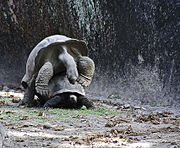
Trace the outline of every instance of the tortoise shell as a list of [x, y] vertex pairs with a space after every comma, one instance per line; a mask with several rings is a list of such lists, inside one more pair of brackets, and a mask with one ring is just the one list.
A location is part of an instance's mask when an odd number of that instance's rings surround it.
[[[65, 68], [63, 64], [61, 63], [59, 63], [59, 61], [58, 57], [61, 52], [61, 46], [64, 45], [67, 47], [67, 51], [76, 61], [76, 59], [78, 55], [73, 52], [74, 50], [75, 49], [80, 56], [87, 56], [88, 52], [87, 46], [85, 42], [84, 41], [71, 38], [67, 37], [63, 35], [53, 35], [44, 39], [39, 43], [35, 47], [31, 52], [28, 58], [26, 65], [26, 72], [21, 82], [24, 88], [30, 87], [32, 83], [35, 79], [38, 73], [40, 68], [48, 61], [52, 63], [53, 67], [53, 69], [55, 72], [56, 73], [65, 71]], [[57, 67], [58, 64], [58, 69], [54, 67]], [[73, 47], [73, 51], [72, 49]]]

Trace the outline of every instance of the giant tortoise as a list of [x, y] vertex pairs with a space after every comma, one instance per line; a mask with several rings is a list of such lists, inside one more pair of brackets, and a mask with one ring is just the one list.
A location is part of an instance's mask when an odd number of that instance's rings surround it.
[[[69, 82], [73, 84], [77, 81], [83, 86], [88, 86], [91, 82], [95, 67], [93, 62], [90, 58], [86, 57], [88, 53], [87, 47], [85, 42], [80, 40], [74, 39], [61, 35], [52, 35], [42, 40], [31, 52], [28, 58], [26, 65], [26, 72], [21, 82], [22, 86], [26, 89], [23, 100], [17, 105], [27, 104], [31, 102], [34, 98], [34, 94], [39, 94], [42, 96], [48, 96], [48, 84], [51, 78], [56, 74], [60, 72], [66, 72]], [[78, 62], [82, 60], [83, 62]]]
[[50, 107], [69, 108], [76, 108], [78, 109], [82, 107], [83, 105], [87, 107], [85, 108], [94, 108], [93, 103], [86, 98], [85, 96], [85, 92], [83, 86], [77, 82], [74, 83], [76, 84], [71, 84], [68, 79], [66, 73], [62, 72], [63, 73], [59, 73], [53, 76], [51, 80], [50, 80], [48, 84], [49, 92], [49, 96], [47, 97], [38, 95], [39, 99], [39, 103], [40, 105], [45, 107], [46, 108]]

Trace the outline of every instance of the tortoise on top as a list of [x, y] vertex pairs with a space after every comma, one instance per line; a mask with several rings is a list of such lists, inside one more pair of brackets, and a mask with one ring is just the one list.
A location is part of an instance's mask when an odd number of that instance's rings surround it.
[[[31, 52], [28, 58], [26, 65], [26, 72], [21, 82], [23, 87], [27, 90], [25, 90], [24, 98], [19, 104], [19, 105], [31, 102], [34, 98], [34, 95], [37, 93], [43, 96], [48, 96], [48, 83], [52, 77], [54, 75], [60, 72], [66, 72], [68, 80], [73, 84], [77, 81], [84, 86], [88, 86], [91, 82], [94, 73], [94, 69], [95, 69], [94, 63], [88, 56], [86, 61], [86, 57], [88, 53], [87, 47], [85, 42], [80, 40], [74, 39], [61, 35], [52, 35], [42, 40]], [[84, 64], [78, 64], [81, 60], [85, 61]], [[78, 74], [78, 70], [79, 68], [79, 72]], [[79, 65], [79, 67], [76, 66]]]

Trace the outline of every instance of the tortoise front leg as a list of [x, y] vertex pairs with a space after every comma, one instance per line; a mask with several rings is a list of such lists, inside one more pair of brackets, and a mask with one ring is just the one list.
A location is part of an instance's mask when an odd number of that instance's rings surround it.
[[63, 63], [66, 68], [67, 77], [70, 83], [75, 84], [76, 81], [78, 77], [78, 72], [76, 64], [73, 57], [68, 53], [66, 48], [67, 48], [66, 46], [62, 46], [63, 49], [60, 55], [59, 56], [60, 61]]
[[45, 103], [43, 107], [47, 108], [51, 107], [55, 107], [60, 104], [63, 100], [63, 97], [59, 95], [57, 95], [53, 97]]
[[48, 96], [49, 91], [48, 86], [49, 80], [52, 78], [53, 74], [53, 67], [51, 63], [50, 62], [46, 62], [41, 68], [39, 71], [38, 75], [36, 79], [35, 86], [35, 90], [36, 88], [37, 93], [43, 96]]
[[27, 104], [28, 105], [33, 102], [34, 97], [35, 95], [35, 91], [29, 87], [27, 87], [27, 89], [25, 91], [23, 100], [20, 101], [17, 106], [19, 106]]
[[84, 105], [84, 107], [85, 105], [87, 109], [88, 109], [92, 108], [91, 109], [95, 108], [93, 102], [89, 100], [84, 96], [80, 96], [78, 97], [77, 108], [79, 105], [79, 107]]

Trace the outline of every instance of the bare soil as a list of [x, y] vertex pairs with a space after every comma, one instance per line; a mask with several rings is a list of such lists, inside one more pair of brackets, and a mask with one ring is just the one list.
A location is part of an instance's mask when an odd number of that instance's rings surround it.
[[6, 148], [55, 148], [88, 147], [116, 147], [125, 148], [129, 147], [136, 148], [144, 148], [148, 147], [155, 148], [180, 148], [180, 115], [178, 109], [167, 107], [151, 107], [123, 105], [106, 100], [90, 98], [94, 101], [96, 108], [94, 111], [85, 109], [85, 108], [78, 110], [71, 110], [53, 109], [47, 110], [40, 108], [30, 108], [24, 107], [18, 108], [14, 105], [17, 103], [12, 103], [13, 98], [11, 98], [7, 101], [0, 98], [0, 120], [3, 125], [8, 136], [4, 141], [3, 147]]

